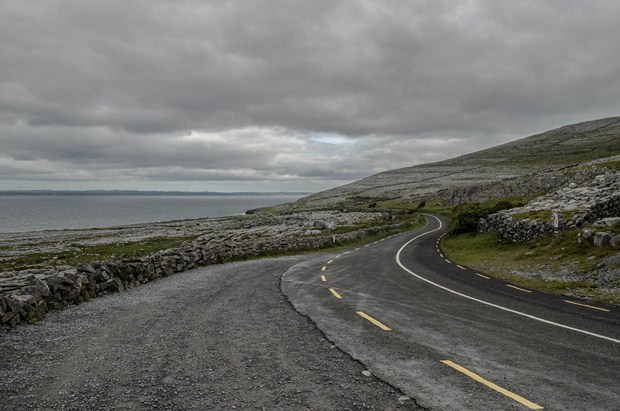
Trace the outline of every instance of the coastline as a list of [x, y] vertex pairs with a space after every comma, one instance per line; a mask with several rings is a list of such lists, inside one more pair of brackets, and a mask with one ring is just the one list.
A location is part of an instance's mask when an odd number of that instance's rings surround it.
[[132, 287], [193, 268], [230, 261], [322, 249], [352, 242], [371, 236], [411, 227], [412, 220], [392, 221], [392, 215], [376, 212], [313, 211], [282, 215], [260, 214], [192, 220], [184, 220], [84, 230], [63, 230], [0, 234], [0, 261], [3, 265], [0, 274], [0, 328], [9, 329], [23, 323], [34, 323], [44, 318], [47, 312]]

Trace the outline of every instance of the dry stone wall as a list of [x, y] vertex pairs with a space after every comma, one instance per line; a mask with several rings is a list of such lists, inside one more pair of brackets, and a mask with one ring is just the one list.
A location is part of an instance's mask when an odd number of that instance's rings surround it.
[[[552, 234], [556, 231], [581, 227], [588, 224], [595, 224], [602, 219], [620, 216], [620, 172], [607, 169], [596, 169], [597, 175], [586, 184], [579, 186], [573, 180], [565, 187], [552, 193], [540, 197], [532, 201], [525, 206], [502, 211], [490, 215], [485, 219], [481, 219], [478, 225], [479, 232], [497, 232], [503, 237], [518, 242], [531, 242], [538, 238]], [[557, 222], [553, 217], [542, 220], [533, 218], [516, 218], [520, 215], [539, 212], [546, 210], [551, 217], [556, 212], [558, 216]]]
[[43, 318], [48, 311], [61, 309], [67, 306], [111, 293], [119, 291], [200, 266], [221, 263], [232, 260], [256, 257], [284, 252], [320, 249], [333, 245], [359, 239], [398, 227], [398, 225], [387, 225], [334, 235], [274, 235], [265, 237], [244, 239], [238, 236], [207, 235], [185, 244], [181, 248], [165, 250], [148, 256], [133, 259], [111, 260], [73, 267], [54, 267], [13, 272], [0, 278], [0, 328], [10, 329], [23, 322], [34, 322]]

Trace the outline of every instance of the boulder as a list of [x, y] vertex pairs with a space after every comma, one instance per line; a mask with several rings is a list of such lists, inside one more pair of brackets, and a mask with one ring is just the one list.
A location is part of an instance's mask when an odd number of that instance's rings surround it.
[[611, 237], [611, 233], [607, 232], [598, 232], [594, 234], [593, 243], [595, 246], [600, 247], [604, 247], [609, 245], [610, 243]]

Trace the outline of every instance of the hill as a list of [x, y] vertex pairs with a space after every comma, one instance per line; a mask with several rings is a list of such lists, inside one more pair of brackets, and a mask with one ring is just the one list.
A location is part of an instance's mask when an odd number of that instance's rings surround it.
[[569, 125], [498, 146], [438, 162], [419, 165], [383, 172], [346, 185], [321, 192], [302, 198], [295, 204], [295, 208], [318, 208], [357, 205], [374, 201], [398, 199], [414, 202], [423, 200], [452, 205], [473, 200], [477, 201], [514, 195], [523, 195], [551, 189], [563, 182], [557, 172], [584, 162], [620, 154], [620, 116]]

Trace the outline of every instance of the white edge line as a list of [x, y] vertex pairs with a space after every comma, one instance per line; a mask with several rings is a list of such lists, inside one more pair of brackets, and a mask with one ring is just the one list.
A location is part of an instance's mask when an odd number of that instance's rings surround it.
[[476, 298], [456, 291], [436, 283], [417, 274], [405, 267], [400, 260], [400, 254], [410, 243], [423, 236], [439, 230], [443, 227], [443, 225], [440, 219], [432, 215], [422, 214], [437, 219], [440, 225], [435, 229], [421, 234], [406, 242], [398, 251], [396, 255], [396, 263], [404, 270], [415, 277], [434, 286], [464, 298], [508, 312], [519, 315], [541, 322], [588, 335], [620, 344], [620, 340], [594, 333], [555, 322], [531, 315], [482, 300]]

